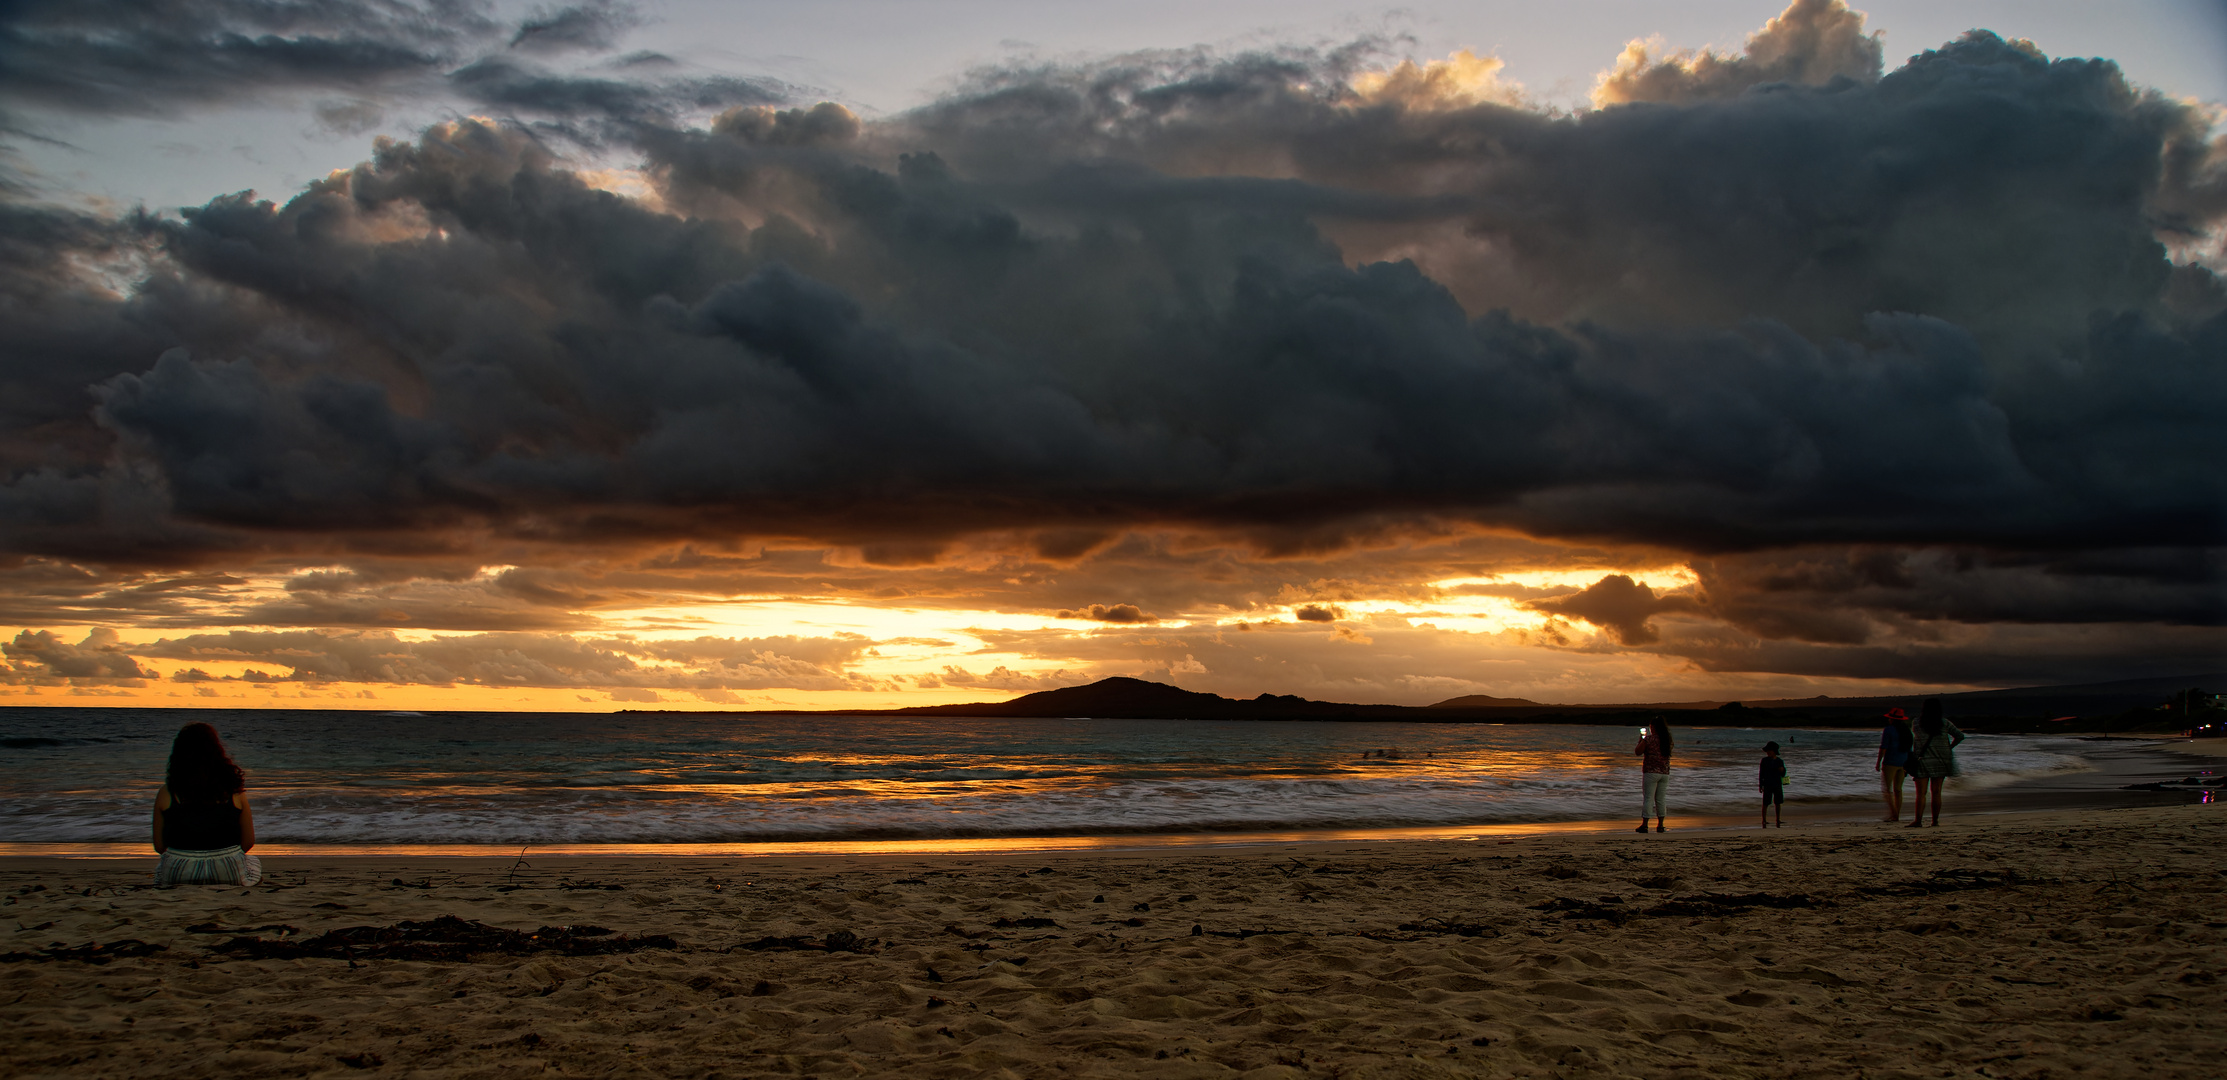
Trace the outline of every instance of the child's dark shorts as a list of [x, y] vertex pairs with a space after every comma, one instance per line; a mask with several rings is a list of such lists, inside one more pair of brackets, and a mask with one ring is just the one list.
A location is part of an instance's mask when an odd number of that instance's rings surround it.
[[1783, 788], [1776, 787], [1762, 791], [1762, 806], [1783, 805], [1784, 799], [1784, 793]]

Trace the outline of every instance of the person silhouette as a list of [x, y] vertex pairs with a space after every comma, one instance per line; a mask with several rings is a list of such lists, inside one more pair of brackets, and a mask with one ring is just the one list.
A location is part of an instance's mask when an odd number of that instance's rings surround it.
[[1907, 770], [1909, 753], [1913, 744], [1911, 724], [1906, 713], [1898, 707], [1889, 710], [1884, 715], [1885, 724], [1882, 730], [1879, 748], [1875, 758], [1875, 769], [1880, 775], [1887, 815], [1881, 820], [1888, 822], [1898, 821], [1903, 802], [1902, 783]]
[[1946, 778], [1960, 774], [1953, 749], [1967, 737], [1954, 723], [1946, 719], [1940, 698], [1929, 698], [1923, 702], [1915, 736], [1915, 744], [1909, 756], [1909, 773], [1914, 779], [1914, 819], [1907, 828], [1923, 827], [1929, 793], [1932, 806], [1932, 826], [1938, 826], [1941, 807], [1942, 787]]
[[1779, 743], [1769, 740], [1764, 747], [1764, 755], [1759, 764], [1758, 783], [1762, 798], [1762, 827], [1770, 826], [1773, 808], [1777, 807], [1777, 826], [1783, 828], [1783, 809], [1785, 780], [1787, 775], [1785, 765], [1779, 755]]
[[214, 726], [198, 722], [184, 726], [174, 739], [165, 781], [156, 794], [152, 825], [152, 845], [161, 858], [156, 871], [156, 885], [165, 887], [183, 884], [219, 884], [253, 886], [261, 877], [260, 858], [248, 853], [255, 844], [255, 830], [243, 772], [228, 753]]
[[1647, 820], [1651, 809], [1656, 822], [1655, 832], [1666, 831], [1664, 802], [1673, 748], [1673, 740], [1670, 730], [1658, 717], [1643, 729], [1634, 753], [1643, 759], [1643, 792], [1642, 813], [1637, 832], [1648, 831]]

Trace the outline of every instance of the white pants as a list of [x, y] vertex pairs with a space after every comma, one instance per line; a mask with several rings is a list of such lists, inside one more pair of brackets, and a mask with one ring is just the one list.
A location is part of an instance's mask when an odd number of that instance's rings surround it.
[[1653, 816], [1659, 820], [1664, 817], [1664, 795], [1669, 775], [1664, 773], [1643, 773], [1643, 788], [1642, 819]]
[[155, 875], [155, 884], [160, 887], [188, 884], [222, 884], [253, 886], [259, 882], [261, 874], [259, 857], [245, 852], [235, 844], [222, 849], [206, 850], [170, 849], [161, 855]]

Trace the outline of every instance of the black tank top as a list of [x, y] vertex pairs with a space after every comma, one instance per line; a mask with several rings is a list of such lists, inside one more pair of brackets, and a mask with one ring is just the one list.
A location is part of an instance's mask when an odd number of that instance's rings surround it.
[[164, 838], [166, 847], [189, 851], [221, 849], [241, 843], [240, 812], [227, 795], [222, 802], [185, 803], [174, 798], [171, 806], [164, 811]]

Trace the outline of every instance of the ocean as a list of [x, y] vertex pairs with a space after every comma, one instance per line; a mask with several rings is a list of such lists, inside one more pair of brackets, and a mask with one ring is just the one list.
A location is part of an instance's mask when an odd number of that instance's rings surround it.
[[[1465, 829], [1633, 818], [1638, 800], [1636, 729], [1566, 725], [986, 719], [800, 716], [0, 708], [0, 850], [89, 850], [145, 843], [151, 804], [176, 728], [197, 719], [215, 724], [247, 773], [261, 843], [326, 849], [488, 849], [704, 851], [772, 845], [849, 850], [886, 842], [951, 847], [1035, 838], [1402, 831], [1458, 835]], [[1753, 814], [1755, 767], [1765, 740], [1782, 743], [1792, 803], [1875, 800], [1874, 731], [1673, 728], [1678, 746], [1670, 795], [1671, 815]], [[1960, 791], [2085, 768], [2071, 740], [1976, 736], [1960, 747]]]

